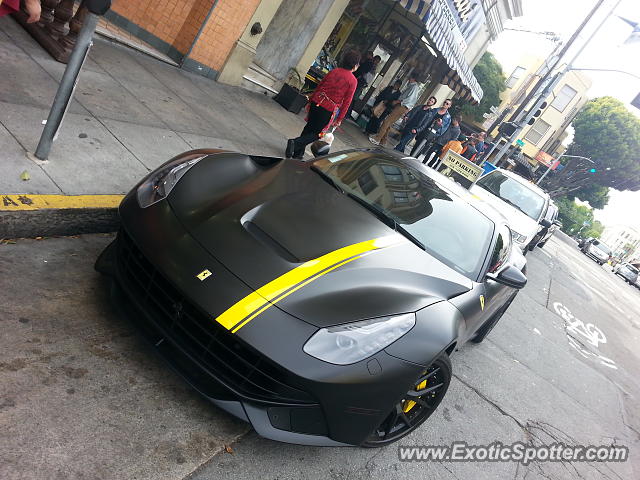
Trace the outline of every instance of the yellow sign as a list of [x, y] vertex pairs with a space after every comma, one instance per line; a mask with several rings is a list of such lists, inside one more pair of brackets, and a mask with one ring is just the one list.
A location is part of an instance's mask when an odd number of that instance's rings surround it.
[[[441, 167], [445, 167], [458, 174], [473, 183], [479, 178], [483, 171], [481, 167], [466, 159], [460, 155], [449, 150], [446, 154], [442, 162]], [[449, 176], [446, 170], [440, 172]]]

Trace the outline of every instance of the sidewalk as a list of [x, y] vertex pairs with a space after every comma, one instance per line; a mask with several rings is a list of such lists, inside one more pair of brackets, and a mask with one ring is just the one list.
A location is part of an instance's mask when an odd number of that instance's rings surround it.
[[[55, 61], [11, 18], [3, 17], [0, 21], [0, 194], [124, 194], [144, 175], [176, 154], [189, 149], [206, 147], [230, 149], [251, 154], [283, 155], [287, 138], [297, 136], [304, 125], [303, 114], [295, 115], [285, 110], [270, 97], [229, 86], [181, 70], [156, 59], [97, 36], [76, 88], [74, 99], [46, 164], [38, 165], [25, 155], [34, 151], [65, 66]], [[352, 123], [346, 122], [336, 136], [332, 150], [371, 146], [366, 137]], [[20, 177], [26, 170], [31, 180], [23, 181]]]

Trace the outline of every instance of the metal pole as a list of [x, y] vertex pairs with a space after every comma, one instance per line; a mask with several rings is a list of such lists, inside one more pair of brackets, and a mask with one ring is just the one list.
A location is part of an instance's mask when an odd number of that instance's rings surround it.
[[100, 16], [89, 11], [84, 19], [82, 27], [78, 35], [75, 46], [72, 52], [57, 91], [48, 117], [36, 150], [35, 155], [39, 160], [47, 160], [55, 136], [62, 122], [65, 113], [72, 99], [73, 92], [77, 82], [78, 76], [92, 42], [91, 40]]
[[562, 58], [567, 52], [573, 43], [578, 37], [591, 18], [601, 6], [604, 0], [598, 0], [596, 4], [582, 22], [558, 54], [558, 57], [554, 63], [548, 67], [549, 69], [546, 74], [542, 76], [538, 82], [512, 115], [509, 121], [513, 121], [517, 122], [521, 112], [532, 99], [536, 96], [550, 76], [554, 68], [559, 65]]
[[540, 107], [550, 92], [555, 88], [562, 78], [564, 72], [557, 72], [552, 80], [544, 89], [533, 106], [527, 113], [522, 121], [507, 141], [507, 142], [498, 152], [494, 158], [494, 165], [498, 162], [506, 152], [513, 142], [518, 136], [534, 115]]

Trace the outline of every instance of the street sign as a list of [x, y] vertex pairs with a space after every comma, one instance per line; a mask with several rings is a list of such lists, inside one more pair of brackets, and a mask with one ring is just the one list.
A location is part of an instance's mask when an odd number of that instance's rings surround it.
[[515, 143], [519, 146], [522, 147], [526, 146], [525, 145], [525, 142], [523, 140], [519, 139], [518, 140], [517, 139]]
[[468, 189], [475, 183], [482, 173], [483, 169], [460, 155], [450, 150], [448, 150], [438, 169], [438, 171], [463, 187]]

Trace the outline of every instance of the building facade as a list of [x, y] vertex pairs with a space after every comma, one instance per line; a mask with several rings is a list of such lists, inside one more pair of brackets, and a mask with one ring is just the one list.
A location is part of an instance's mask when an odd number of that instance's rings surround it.
[[640, 254], [640, 232], [636, 229], [632, 227], [621, 225], [610, 226], [605, 228], [601, 236], [601, 240], [611, 248], [613, 252], [613, 256], [623, 261], [631, 261], [638, 258]]
[[[563, 143], [567, 138], [567, 129], [581, 108], [588, 100], [587, 94], [591, 84], [590, 78], [581, 72], [569, 71], [564, 76], [546, 100], [546, 105], [530, 125], [525, 126], [518, 139], [523, 143], [522, 152], [534, 169], [541, 165], [547, 166], [552, 157], [556, 158], [567, 149]], [[483, 128], [489, 128], [497, 116], [506, 111], [505, 122], [511, 112], [519, 107], [540, 78], [547, 70], [546, 60], [538, 57], [525, 55], [504, 66], [506, 70], [506, 90], [500, 94], [501, 102], [496, 113], [483, 124]], [[496, 136], [497, 128], [489, 133]]]
[[323, 51], [336, 59], [346, 48], [356, 48], [362, 52], [377, 51], [384, 58], [371, 92], [362, 92], [365, 102], [378, 87], [386, 85], [392, 78], [403, 78], [411, 72], [420, 75], [426, 90], [443, 96], [465, 98], [475, 102], [481, 99], [482, 91], [471, 71], [491, 40], [501, 31], [503, 20], [522, 14], [521, 0], [170, 0], [161, 0], [151, 3], [145, 0], [113, 0], [112, 7], [105, 17], [110, 22], [147, 43], [176, 62], [182, 68], [230, 84], [267, 91], [276, 92], [293, 72], [303, 78]]

